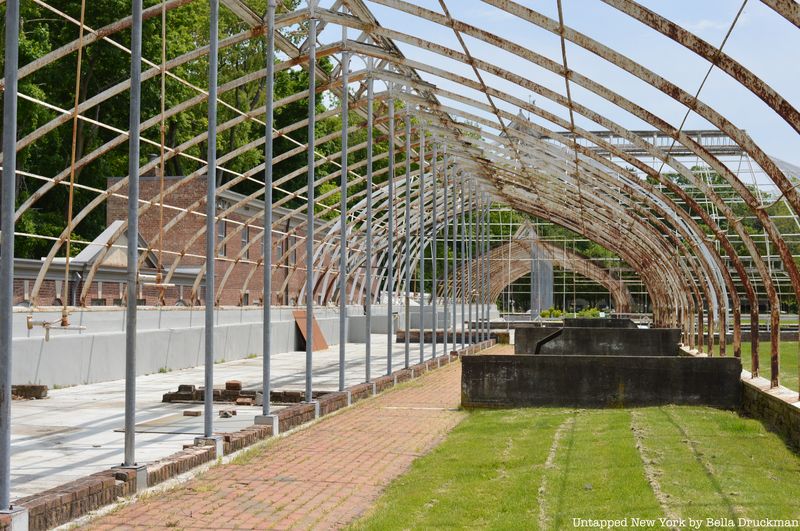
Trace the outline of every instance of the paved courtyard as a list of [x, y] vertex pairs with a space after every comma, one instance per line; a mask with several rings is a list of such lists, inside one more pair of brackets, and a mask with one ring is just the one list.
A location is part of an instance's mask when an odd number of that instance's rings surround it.
[[466, 414], [457, 409], [460, 401], [460, 364], [454, 363], [320, 421], [254, 450], [247, 450], [228, 464], [217, 466], [175, 489], [139, 500], [94, 521], [91, 527], [95, 529], [167, 529], [275, 529], [308, 528], [323, 529], [343, 527], [369, 508], [389, 482], [407, 470], [414, 459], [430, 451]]
[[[120, 464], [123, 458], [124, 380], [51, 390], [46, 400], [14, 401], [12, 407], [12, 499], [34, 494], [89, 474]], [[179, 384], [203, 385], [203, 367], [137, 377], [137, 421], [136, 452], [137, 462], [148, 463], [178, 451], [202, 432], [203, 417], [184, 417], [184, 409], [202, 410], [202, 404], [161, 403], [164, 392], [177, 390]], [[273, 390], [304, 390], [305, 352], [290, 352], [272, 355]], [[223, 386], [226, 380], [240, 380], [245, 389], [261, 388], [262, 358], [256, 358], [214, 364], [215, 386]], [[338, 389], [338, 344], [315, 353], [313, 367], [314, 390], [333, 391]], [[365, 381], [365, 344], [346, 344], [346, 386]], [[237, 415], [225, 420], [215, 414], [215, 431], [235, 431], [251, 424], [262, 408], [236, 406]], [[386, 372], [386, 334], [372, 335], [372, 377], [378, 377]], [[393, 370], [404, 366], [404, 344], [393, 344]], [[418, 344], [411, 344], [411, 365], [419, 360]], [[215, 410], [233, 407], [228, 404], [215, 404]], [[432, 357], [431, 346], [426, 345], [426, 358]], [[444, 354], [440, 344], [438, 354]]]

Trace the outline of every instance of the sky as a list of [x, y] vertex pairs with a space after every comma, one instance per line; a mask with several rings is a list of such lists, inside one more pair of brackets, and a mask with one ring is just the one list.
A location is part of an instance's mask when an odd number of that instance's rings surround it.
[[[598, 0], [562, 0], [565, 24], [595, 39], [633, 59], [692, 94], [696, 93], [710, 64], [673, 41]], [[760, 77], [795, 107], [800, 107], [800, 30], [758, 0], [749, 0], [723, 50]], [[800, 166], [800, 137], [784, 120], [757, 97], [716, 67], [704, 85], [699, 98], [749, 134], [767, 154]], [[597, 81], [651, 111], [675, 126], [680, 126], [687, 109], [653, 87], [593, 54], [568, 42], [567, 57], [570, 68]], [[445, 0], [450, 13], [456, 18], [501, 36], [560, 63], [562, 59], [559, 37], [479, 0]], [[639, 0], [642, 4], [716, 46], [721, 44], [742, 3], [738, 0]], [[403, 13], [369, 0], [364, 0], [382, 26], [413, 35], [459, 51], [461, 47], [451, 29]], [[563, 79], [524, 59], [480, 41], [465, 36], [466, 45], [474, 57], [503, 67], [562, 94], [566, 92]], [[649, 125], [611, 103], [572, 83], [571, 88], [573, 99], [630, 129], [653, 129]], [[492, 74], [483, 74], [487, 84], [524, 100], [534, 99], [537, 106], [569, 119], [564, 108]], [[397, 45], [407, 57], [448, 69], [470, 79], [476, 78], [468, 66], [403, 43]], [[485, 102], [485, 98], [472, 90], [429, 74], [421, 74], [424, 79], [440, 87]], [[517, 0], [521, 4], [554, 19], [558, 19], [556, 0]], [[691, 112], [683, 129], [715, 128]], [[415, 4], [442, 13], [439, 0], [409, 0]], [[322, 43], [339, 39], [342, 31], [336, 27], [319, 35]], [[595, 130], [601, 128], [584, 118], [575, 116], [577, 126]], [[497, 101], [500, 108], [516, 113], [514, 106]], [[320, 4], [327, 8], [333, 0], [321, 0]], [[463, 105], [444, 101], [457, 107]]]

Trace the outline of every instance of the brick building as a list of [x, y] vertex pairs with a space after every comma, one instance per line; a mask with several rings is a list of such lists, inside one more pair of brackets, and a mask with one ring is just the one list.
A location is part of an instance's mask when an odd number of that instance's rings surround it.
[[[158, 202], [162, 179], [151, 175], [140, 177], [140, 201], [153, 201], [140, 210], [139, 245], [145, 252], [139, 274], [145, 275], [138, 291], [140, 305], [198, 305], [204, 302], [205, 224], [206, 178], [164, 177], [165, 198], [163, 208]], [[15, 305], [58, 306], [64, 302], [76, 306], [111, 306], [125, 304], [127, 262], [125, 252], [127, 241], [124, 226], [127, 215], [127, 186], [123, 186], [106, 202], [107, 229], [70, 261], [70, 280], [64, 284], [64, 258], [56, 258], [44, 274], [35, 299], [31, 296], [44, 261], [15, 259]], [[215, 277], [219, 305], [260, 305], [263, 299], [262, 240], [264, 203], [230, 191], [218, 191], [217, 254]], [[275, 208], [272, 236], [273, 254], [273, 287], [271, 305], [296, 304], [305, 281], [305, 230], [297, 228], [306, 218], [281, 208]], [[118, 184], [120, 177], [108, 178], [108, 188]], [[155, 285], [159, 270], [162, 276], [162, 286]]]

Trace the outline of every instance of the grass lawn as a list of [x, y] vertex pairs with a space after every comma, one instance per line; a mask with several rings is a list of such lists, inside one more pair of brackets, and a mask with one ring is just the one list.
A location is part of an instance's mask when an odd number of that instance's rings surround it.
[[[785, 341], [780, 343], [780, 383], [784, 386], [794, 390], [798, 390], [798, 341]], [[770, 345], [769, 341], [761, 341], [759, 344], [759, 355], [760, 375], [765, 378], [769, 379], [771, 375], [770, 358]], [[742, 341], [742, 367], [746, 370], [751, 370], [751, 345], [749, 341]]]
[[410, 471], [393, 482], [371, 511], [353, 525], [352, 529], [421, 529], [444, 528], [501, 529], [574, 529], [574, 518], [603, 519], [627, 518], [627, 526], [634, 527], [633, 518], [652, 519], [638, 528], [662, 529], [659, 518], [703, 519], [703, 529], [726, 527], [727, 521], [707, 522], [707, 518], [723, 519], [754, 518], [800, 518], [796, 487], [800, 484], [800, 457], [788, 449], [780, 438], [766, 431], [758, 421], [742, 418], [734, 413], [709, 408], [668, 406], [625, 410], [582, 410], [552, 409], [482, 410], [472, 412], [433, 452], [415, 461]]

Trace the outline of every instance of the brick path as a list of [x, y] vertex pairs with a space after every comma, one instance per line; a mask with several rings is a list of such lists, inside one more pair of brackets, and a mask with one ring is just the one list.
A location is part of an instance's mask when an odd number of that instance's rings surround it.
[[460, 363], [454, 363], [379, 396], [278, 440], [254, 455], [248, 455], [236, 462], [214, 467], [200, 476], [173, 490], [147, 497], [92, 522], [93, 529], [271, 529], [326, 529], [343, 527], [368, 509], [390, 481], [407, 470], [414, 459], [430, 451], [465, 415], [457, 410], [460, 400]]

